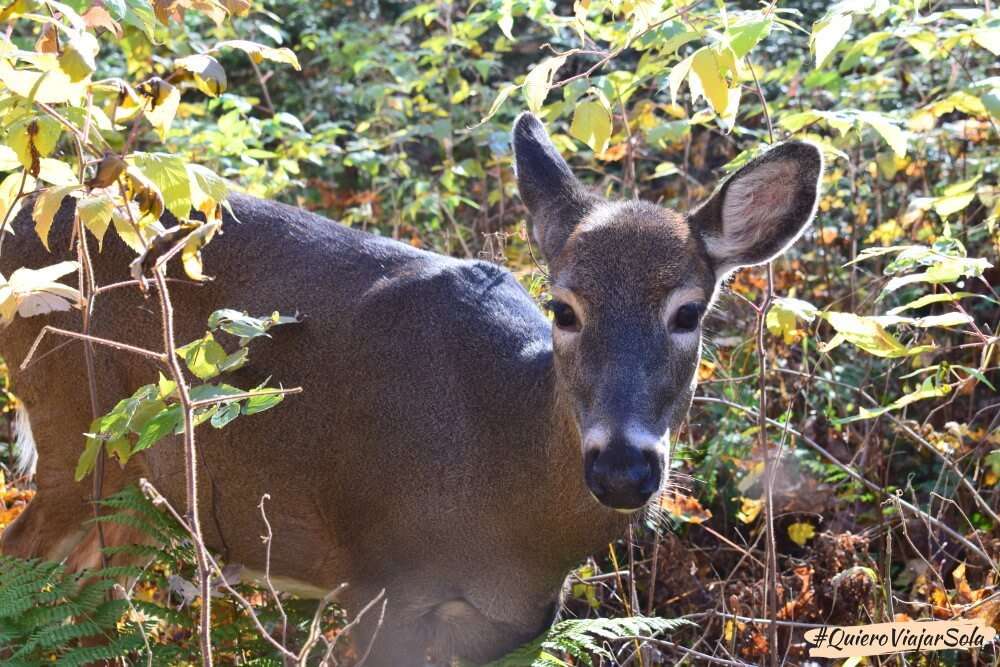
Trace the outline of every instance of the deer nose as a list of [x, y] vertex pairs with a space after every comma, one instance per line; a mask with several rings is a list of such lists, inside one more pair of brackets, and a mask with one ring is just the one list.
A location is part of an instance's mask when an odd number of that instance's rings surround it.
[[623, 436], [611, 440], [606, 447], [590, 449], [585, 460], [585, 478], [589, 489], [599, 502], [615, 510], [632, 511], [641, 508], [660, 487], [662, 471], [659, 454], [654, 448], [638, 446]]

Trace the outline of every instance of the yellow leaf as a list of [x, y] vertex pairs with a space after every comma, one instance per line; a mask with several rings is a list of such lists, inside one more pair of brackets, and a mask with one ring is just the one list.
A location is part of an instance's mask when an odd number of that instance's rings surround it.
[[41, 168], [40, 159], [50, 154], [55, 148], [61, 133], [61, 127], [57, 121], [46, 116], [23, 117], [10, 125], [7, 132], [7, 144], [15, 153], [22, 166], [34, 176], [38, 176]]
[[75, 184], [70, 186], [53, 187], [46, 190], [36, 200], [32, 215], [35, 222], [35, 229], [45, 248], [49, 250], [48, 236], [55, 216], [64, 198], [72, 191], [80, 186]]
[[55, 104], [71, 101], [79, 101], [85, 95], [87, 87], [87, 81], [73, 82], [68, 75], [61, 70], [54, 70], [43, 72], [27, 70], [15, 70], [6, 61], [0, 60], [0, 80], [13, 92], [20, 97], [27, 98], [33, 97], [35, 102]]
[[255, 63], [259, 63], [265, 59], [290, 65], [297, 70], [302, 69], [295, 54], [289, 49], [284, 47], [278, 48], [270, 47], [246, 40], [230, 40], [219, 43], [215, 49], [228, 48], [235, 48], [243, 51], [248, 54]]
[[176, 65], [185, 69], [193, 74], [195, 84], [202, 92], [211, 97], [216, 97], [227, 89], [227, 79], [225, 71], [219, 62], [213, 57], [203, 54], [196, 54], [175, 60]]
[[221, 227], [220, 222], [202, 224], [191, 232], [181, 253], [182, 263], [186, 273], [191, 279], [199, 282], [207, 279], [203, 272], [201, 249], [210, 242], [216, 232]]
[[803, 546], [815, 536], [815, 529], [812, 524], [804, 522], [798, 522], [788, 526], [787, 532], [790, 539], [799, 546]]
[[[0, 221], [5, 217], [9, 220], [12, 220], [20, 210], [23, 200], [17, 198], [22, 179], [24, 176], [23, 172], [15, 172], [8, 175], [0, 184]], [[35, 181], [32, 177], [28, 176], [24, 183], [24, 192], [30, 192], [34, 190], [35, 186]], [[6, 233], [12, 233], [9, 224]]]
[[99, 51], [99, 46], [96, 37], [87, 32], [82, 32], [63, 44], [63, 50], [58, 60], [60, 68], [68, 76], [70, 81], [74, 83], [86, 80], [96, 70], [96, 57]]
[[100, 250], [103, 244], [103, 239], [110, 224], [115, 205], [113, 200], [108, 194], [101, 194], [85, 197], [78, 202], [77, 209], [83, 224], [95, 237], [98, 241]]
[[62, 186], [78, 183], [77, 174], [69, 164], [53, 158], [41, 158], [39, 172], [37, 176], [39, 180], [43, 181], [51, 185]]
[[720, 71], [720, 64], [717, 56], [713, 50], [706, 46], [696, 52], [693, 57], [691, 68], [698, 79], [705, 97], [717, 114], [723, 115], [729, 105], [729, 91], [724, 77]]
[[180, 92], [176, 87], [157, 77], [139, 85], [138, 90], [145, 98], [146, 117], [157, 133], [161, 140], [165, 140], [178, 110], [181, 98]]
[[603, 153], [607, 148], [611, 136], [612, 126], [611, 116], [605, 107], [600, 102], [592, 101], [588, 101], [578, 104], [575, 110], [570, 130], [572, 136], [588, 145], [596, 153]]
[[754, 522], [762, 511], [764, 505], [763, 500], [757, 500], [746, 497], [740, 497], [741, 507], [737, 514], [737, 519], [746, 524], [750, 524]]

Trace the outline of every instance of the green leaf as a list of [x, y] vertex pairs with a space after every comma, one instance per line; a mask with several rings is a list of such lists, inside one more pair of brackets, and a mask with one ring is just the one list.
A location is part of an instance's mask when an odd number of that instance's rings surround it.
[[586, 144], [596, 153], [603, 153], [607, 148], [612, 131], [612, 120], [608, 111], [602, 103], [597, 101], [586, 101], [579, 103], [576, 107], [570, 129], [570, 135]]
[[181, 425], [183, 421], [183, 414], [180, 405], [173, 405], [163, 410], [148, 421], [140, 432], [138, 441], [133, 448], [133, 454], [147, 449], [163, 438], [174, 433]]
[[177, 353], [184, 361], [190, 371], [201, 380], [207, 380], [218, 375], [221, 372], [219, 366], [225, 362], [228, 356], [224, 349], [215, 340], [211, 333], [206, 333], [205, 337], [177, 349]]
[[512, 33], [513, 23], [513, 4], [512, 0], [505, 0], [501, 3], [500, 10], [500, 17], [498, 20], [498, 26], [506, 38], [512, 41], [515, 39]]
[[517, 90], [520, 86], [513, 84], [506, 84], [500, 89], [487, 114], [482, 119], [479, 124], [480, 125], [484, 123], [494, 116], [513, 92]]
[[946, 314], [928, 316], [917, 318], [913, 323], [914, 325], [922, 328], [935, 327], [950, 327], [959, 326], [971, 323], [974, 321], [972, 317], [964, 313], [954, 311]]
[[194, 208], [207, 216], [214, 214], [214, 209], [228, 197], [229, 191], [229, 186], [226, 180], [208, 168], [194, 164], [186, 165], [189, 178], [189, 184], [192, 204]]
[[38, 103], [55, 104], [61, 104], [67, 102], [79, 103], [86, 93], [88, 80], [73, 82], [67, 74], [59, 69], [55, 69], [42, 72], [27, 70], [16, 70], [9, 65], [6, 59], [0, 59], [0, 81], [11, 91], [22, 98], [31, 99]]
[[51, 154], [55, 148], [62, 131], [62, 126], [52, 118], [46, 116], [24, 117], [11, 124], [7, 131], [7, 144], [14, 152], [23, 167], [37, 177], [41, 168], [40, 159]]
[[179, 108], [181, 97], [179, 89], [166, 81], [158, 78], [137, 88], [143, 94], [145, 117], [156, 132], [161, 141], [165, 141]]
[[276, 393], [271, 394], [257, 395], [246, 400], [243, 410], [243, 414], [248, 415], [256, 414], [273, 408], [284, 400], [284, 394]]
[[727, 31], [729, 36], [729, 44], [737, 58], [742, 58], [763, 39], [769, 35], [772, 25], [772, 18], [757, 18], [735, 26], [730, 26]]
[[943, 218], [947, 217], [963, 210], [970, 205], [977, 195], [974, 191], [965, 193], [948, 195], [934, 199], [933, 207], [936, 213]]
[[974, 31], [973, 37], [973, 41], [980, 46], [987, 50], [995, 56], [1000, 56], [1000, 28], [995, 27], [993, 28], [981, 28]]
[[677, 104], [677, 97], [682, 83], [688, 76], [692, 66], [693, 60], [693, 56], [689, 56], [671, 68], [670, 74], [668, 76], [668, 81], [671, 97], [671, 103]]
[[933, 284], [952, 283], [964, 277], [974, 277], [982, 275], [985, 270], [992, 267], [992, 264], [983, 258], [947, 257], [942, 257], [924, 272], [916, 273], [892, 278], [881, 291], [885, 294], [895, 291], [904, 286], [921, 282]]
[[241, 346], [245, 346], [255, 338], [268, 335], [269, 330], [278, 325], [301, 323], [299, 316], [283, 316], [276, 312], [267, 317], [252, 317], [245, 313], [231, 309], [221, 309], [212, 313], [208, 320], [208, 326], [212, 331], [220, 329], [227, 333], [238, 337]]
[[[102, 447], [104, 443], [102, 439], [93, 435], [89, 435], [86, 440], [85, 448], [78, 461], [74, 474], [74, 479], [78, 482], [85, 478], [95, 467], [97, 459], [101, 452]], [[96, 419], [91, 425], [91, 432], [96, 434], [98, 421]]]
[[213, 427], [218, 428], [223, 428], [241, 415], [241, 405], [237, 402], [222, 404], [216, 412], [212, 416], [210, 422]]

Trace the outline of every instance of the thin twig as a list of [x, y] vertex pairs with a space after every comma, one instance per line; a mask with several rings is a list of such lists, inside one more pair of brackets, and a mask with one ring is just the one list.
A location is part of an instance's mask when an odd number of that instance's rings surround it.
[[166, 359], [164, 354], [120, 342], [87, 335], [47, 325], [42, 328], [29, 350], [27, 355], [20, 365], [19, 370], [25, 371], [31, 363], [34, 355], [43, 339], [48, 334], [59, 335], [75, 339], [91, 342], [95, 344], [107, 346], [113, 349], [146, 357], [161, 363], [166, 363]]

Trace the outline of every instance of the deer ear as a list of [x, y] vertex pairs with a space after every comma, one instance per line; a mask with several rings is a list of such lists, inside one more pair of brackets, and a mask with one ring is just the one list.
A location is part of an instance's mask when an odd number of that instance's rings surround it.
[[819, 180], [823, 169], [822, 154], [816, 146], [807, 142], [791, 141], [776, 146], [740, 169], [731, 177], [700, 207], [689, 218], [689, 225], [700, 235], [715, 266], [716, 276], [721, 279], [735, 268], [764, 263], [783, 253], [799, 236], [814, 216], [818, 199]]
[[524, 112], [516, 120], [513, 131], [513, 141], [516, 174], [519, 192], [530, 214], [534, 237], [547, 260], [551, 262], [559, 253], [574, 228], [590, 209], [597, 199], [594, 195], [590, 194], [575, 177], [549, 138], [541, 122], [531, 112]]

